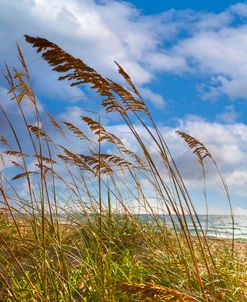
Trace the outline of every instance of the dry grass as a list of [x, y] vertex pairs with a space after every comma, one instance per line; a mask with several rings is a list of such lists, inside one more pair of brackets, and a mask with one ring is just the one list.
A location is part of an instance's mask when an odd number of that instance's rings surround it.
[[175, 290], [154, 284], [154, 283], [147, 282], [145, 283], [122, 283], [118, 284], [118, 287], [125, 292], [130, 295], [139, 295], [139, 299], [141, 299], [141, 301], [170, 301], [177, 302], [181, 301], [194, 302], [198, 301], [198, 300], [188, 295], [182, 293], [176, 290]]

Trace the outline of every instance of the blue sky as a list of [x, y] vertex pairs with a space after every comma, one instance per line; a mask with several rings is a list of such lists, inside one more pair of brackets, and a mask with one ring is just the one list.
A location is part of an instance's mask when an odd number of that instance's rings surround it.
[[[131, 2], [147, 14], [152, 14], [159, 13], [165, 10], [173, 9], [180, 10], [189, 9], [198, 10], [202, 10], [214, 12], [220, 12], [224, 10], [230, 6], [236, 4], [236, 1], [232, 0], [223, 0], [213, 1], [215, 0], [201, 1], [194, 0], [192, 1], [174, 0], [166, 1], [160, 0], [156, 0], [155, 3], [151, 1], [147, 0], [133, 0], [129, 2]], [[242, 1], [243, 4], [247, 1]]]
[[[47, 65], [23, 39], [23, 34], [38, 35], [47, 38], [56, 43], [69, 52], [79, 57], [106, 76], [117, 79], [116, 69], [113, 62], [118, 61], [132, 77], [150, 106], [155, 119], [160, 126], [178, 161], [187, 163], [181, 167], [195, 199], [200, 199], [199, 194], [200, 187], [193, 157], [174, 133], [178, 128], [192, 134], [206, 144], [215, 157], [228, 182], [233, 198], [234, 206], [238, 211], [247, 212], [247, 99], [247, 5], [245, 1], [195, 1], [134, 0], [130, 1], [58, 0], [2, 0], [0, 6], [0, 33], [1, 41], [6, 41], [0, 45], [1, 68], [4, 61], [11, 65], [17, 64], [15, 42], [19, 43], [25, 55], [32, 74], [37, 95], [44, 111], [48, 111], [59, 117], [64, 110], [75, 119], [77, 110], [99, 108], [96, 98], [87, 88], [70, 87], [65, 83], [56, 82], [57, 75], [53, 73]], [[212, 198], [211, 207], [213, 212], [220, 212], [224, 206], [223, 200], [215, 185], [216, 176], [208, 167], [208, 172]], [[0, 79], [0, 96], [5, 109], [13, 114], [13, 108], [6, 97], [6, 83]], [[115, 127], [119, 133], [123, 126], [116, 121], [105, 118], [105, 123], [110, 127]]]

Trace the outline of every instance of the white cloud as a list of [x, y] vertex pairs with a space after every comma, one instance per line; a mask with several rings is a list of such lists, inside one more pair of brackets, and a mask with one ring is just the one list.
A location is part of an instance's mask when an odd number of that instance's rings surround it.
[[[205, 144], [215, 159], [218, 166], [226, 180], [229, 188], [233, 203], [234, 206], [236, 202], [242, 200], [243, 203], [247, 195], [246, 187], [247, 183], [247, 134], [247, 125], [239, 123], [223, 124], [216, 122], [212, 123], [198, 118], [189, 117], [179, 122], [181, 123], [179, 129], [193, 136]], [[182, 150], [180, 143], [173, 140], [171, 147], [177, 163], [189, 187], [194, 191], [202, 188], [201, 178], [202, 174], [196, 163], [196, 157], [188, 147], [185, 143]], [[212, 164], [207, 159], [206, 166], [207, 184], [212, 195], [211, 199], [218, 205], [223, 196], [218, 197], [217, 192], [221, 191], [221, 185], [216, 171]], [[170, 128], [169, 132], [173, 132], [175, 130]]]
[[[164, 15], [157, 15], [155, 19], [151, 16], [144, 16], [133, 6], [127, 2], [111, 1], [100, 1], [88, 0], [84, 1], [74, 0], [69, 1], [61, 0], [54, 0], [12, 1], [2, 0], [1, 5], [1, 24], [0, 35], [5, 42], [0, 45], [1, 56], [8, 62], [15, 63], [15, 41], [20, 42], [25, 54], [29, 57], [28, 62], [34, 76], [36, 87], [42, 91], [46, 90], [52, 97], [56, 96], [64, 99], [80, 94], [80, 90], [74, 87], [65, 89], [65, 85], [56, 83], [55, 77], [34, 52], [23, 41], [23, 34], [45, 37], [58, 44], [63, 48], [74, 55], [84, 59], [87, 63], [108, 76], [114, 76], [115, 70], [114, 61], [118, 61], [128, 72], [132, 77], [135, 83], [139, 84], [148, 83], [153, 77], [155, 69], [161, 69], [155, 58], [156, 54], [161, 57], [161, 63], [164, 69], [169, 70], [183, 66], [184, 60], [161, 53], [160, 46], [163, 41], [170, 38], [171, 34], [176, 32], [176, 26], [163, 23]], [[13, 21], [19, 26], [13, 25]]]
[[243, 3], [238, 3], [234, 5], [229, 8], [230, 12], [231, 12], [238, 15], [243, 17], [247, 17], [247, 7], [246, 3], [245, 3], [241, 2]]
[[175, 57], [176, 54], [178, 58], [183, 58], [188, 66], [191, 72], [206, 75], [212, 78], [207, 84], [209, 85], [208, 89], [209, 97], [217, 96], [224, 93], [232, 98], [242, 98], [246, 99], [247, 93], [246, 85], [247, 75], [247, 27], [245, 22], [235, 23], [236, 13], [244, 15], [247, 10], [247, 4], [239, 3], [222, 13], [214, 14], [209, 13], [204, 15], [196, 12], [194, 13], [199, 18], [193, 23], [187, 25], [191, 28], [186, 38], [180, 40], [171, 48]]
[[151, 90], [147, 88], [141, 88], [141, 94], [145, 100], [147, 102], [151, 102], [153, 106], [159, 109], [160, 109], [164, 108], [165, 104], [165, 101], [161, 95], [156, 93]]
[[243, 124], [237, 124], [239, 123], [231, 124], [211, 123], [204, 120], [193, 119], [193, 117], [190, 117], [182, 121], [179, 128], [193, 136], [194, 136], [204, 143], [213, 154], [217, 162], [222, 168], [227, 169], [234, 169], [238, 164], [242, 166], [243, 162], [247, 160], [246, 154], [247, 146], [247, 141], [245, 132], [247, 131], [247, 126]]
[[223, 112], [217, 115], [217, 119], [222, 122], [228, 123], [232, 123], [236, 122], [239, 115], [239, 114], [235, 111], [233, 106], [227, 106]]
[[[2, 21], [0, 32], [1, 40], [6, 41], [0, 45], [1, 57], [8, 61], [14, 62], [15, 54], [15, 40], [20, 41], [26, 54], [32, 59], [28, 60], [34, 75], [36, 87], [42, 91], [47, 90], [52, 98], [55, 96], [64, 100], [76, 100], [75, 96], [82, 95], [82, 99], [86, 98], [80, 89], [74, 87], [66, 88], [67, 84], [55, 82], [56, 76], [38, 57], [23, 41], [23, 34], [37, 35], [45, 37], [53, 41], [74, 55], [84, 59], [87, 63], [108, 76], [116, 77], [113, 61], [118, 61], [132, 77], [135, 83], [140, 85], [149, 83], [156, 76], [156, 72], [173, 72], [181, 74], [191, 72], [207, 75], [212, 81], [207, 82], [209, 97], [226, 94], [233, 98], [246, 98], [247, 92], [246, 84], [247, 74], [247, 27], [243, 19], [237, 26], [235, 21], [239, 16], [244, 19], [247, 9], [247, 4], [239, 3], [220, 13], [214, 13], [189, 10], [180, 11], [169, 10], [153, 16], [145, 16], [135, 7], [128, 2], [112, 1], [108, 0], [99, 2], [92, 0], [81, 1], [77, 0], [66, 1], [62, 0], [32, 0], [12, 1], [2, 0], [0, 16]], [[13, 26], [13, 19], [18, 26]]]
[[[17, 106], [16, 104], [16, 100], [14, 100], [12, 99], [12, 95], [8, 93], [8, 91], [5, 87], [1, 87], [0, 85], [0, 104], [5, 112], [8, 114], [13, 114], [17, 115], [18, 113], [18, 111], [16, 111]], [[30, 101], [25, 98], [22, 101], [21, 105], [26, 115], [26, 117], [31, 117], [35, 115], [35, 110], [34, 106], [30, 105]], [[43, 106], [38, 99], [36, 99], [38, 109], [41, 114], [43, 111]]]
[[[176, 51], [187, 57], [191, 57], [196, 63], [200, 64], [199, 66], [203, 71], [216, 72], [220, 72], [224, 74], [232, 73], [237, 74], [242, 71], [246, 71], [246, 62], [243, 67], [241, 63], [245, 62], [246, 55], [245, 53], [247, 45], [247, 26], [243, 25], [235, 28], [231, 27], [224, 27], [217, 31], [203, 31], [196, 33], [191, 37], [180, 42], [177, 47]], [[234, 66], [239, 68], [236, 70], [230, 69]]]
[[179, 72], [187, 70], [187, 66], [186, 59], [182, 56], [169, 54], [167, 53], [153, 53], [147, 58], [147, 62], [149, 63], [152, 70], [162, 71], [166, 71]]
[[[159, 127], [163, 135], [186, 182], [190, 188], [194, 190], [202, 187], [202, 171], [198, 162], [195, 154], [189, 149], [187, 145], [175, 132], [178, 129], [187, 133], [193, 136], [205, 144], [213, 156], [219, 168], [225, 177], [228, 184], [233, 195], [238, 197], [247, 196], [246, 186], [247, 182], [247, 126], [243, 124], [239, 123], [223, 124], [219, 122], [212, 123], [197, 117], [189, 116], [180, 121], [179, 127]], [[108, 128], [111, 132], [116, 134], [126, 141], [128, 147], [135, 151], [138, 150], [136, 142], [126, 125], [116, 125]], [[205, 163], [206, 165], [207, 183], [210, 188], [221, 188], [219, 176], [211, 161], [208, 159]], [[140, 133], [149, 149], [154, 159], [159, 161], [159, 156], [156, 150], [142, 127], [138, 126], [138, 133]], [[157, 162], [159, 167], [163, 166]]]
[[198, 24], [197, 22], [195, 25], [196, 29], [199, 30], [215, 30], [220, 29], [225, 26], [228, 26], [231, 21], [232, 21], [233, 17], [230, 12], [226, 11], [218, 14], [212, 13], [205, 13], [198, 16], [199, 18]]

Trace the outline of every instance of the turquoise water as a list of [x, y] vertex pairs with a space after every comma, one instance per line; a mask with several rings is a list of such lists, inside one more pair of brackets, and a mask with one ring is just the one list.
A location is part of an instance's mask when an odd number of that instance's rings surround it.
[[[247, 216], [234, 216], [234, 226], [232, 221], [232, 217], [228, 215], [209, 215], [208, 217], [205, 215], [198, 215], [203, 230], [206, 235], [211, 238], [228, 239], [233, 239], [233, 233], [236, 240], [247, 240]], [[195, 235], [195, 228], [189, 217], [187, 216], [188, 227], [191, 233]], [[161, 216], [160, 214], [159, 219], [165, 219], [168, 225], [172, 225], [171, 220], [169, 216]], [[150, 215], [141, 215], [143, 220], [150, 221]], [[178, 228], [179, 228], [178, 218], [174, 216], [173, 218]], [[195, 223], [199, 227], [199, 223]], [[194, 222], [196, 219], [194, 216]]]

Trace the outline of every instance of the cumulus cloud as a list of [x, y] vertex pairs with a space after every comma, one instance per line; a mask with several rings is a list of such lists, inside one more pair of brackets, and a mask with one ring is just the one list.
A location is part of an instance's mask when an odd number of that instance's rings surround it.
[[[190, 70], [190, 72], [197, 73], [208, 76], [207, 89], [206, 94], [210, 97], [216, 97], [222, 94], [227, 95], [232, 98], [242, 98], [246, 99], [247, 93], [246, 87], [247, 71], [247, 29], [245, 17], [246, 18], [247, 4], [239, 3], [230, 7], [224, 12], [218, 14], [194, 12], [195, 20], [186, 24], [191, 28], [187, 32], [187, 36], [176, 43], [171, 48], [178, 58], [183, 58], [187, 67], [186, 71]], [[237, 19], [242, 16], [242, 19]]]
[[246, 98], [247, 92], [245, 82], [246, 84], [247, 70], [247, 58], [246, 54], [247, 48], [247, 29], [246, 24], [237, 28], [223, 28], [217, 31], [205, 31], [194, 34], [193, 36], [179, 43], [176, 47], [176, 51], [181, 55], [185, 56], [187, 60], [191, 60], [193, 68], [198, 71], [206, 74], [217, 75], [218, 85], [216, 85], [219, 92], [224, 93], [234, 98]]
[[5, 57], [6, 62], [15, 62], [15, 41], [20, 42], [22, 47], [29, 58], [28, 62], [32, 69], [37, 88], [48, 91], [52, 97], [57, 96], [62, 98], [71, 97], [82, 94], [78, 88], [67, 88], [62, 84], [56, 83], [55, 77], [32, 50], [33, 54], [23, 40], [23, 34], [36, 35], [50, 39], [72, 54], [81, 58], [101, 72], [111, 76], [115, 73], [114, 61], [118, 61], [128, 72], [137, 84], [148, 83], [154, 77], [154, 71], [159, 68], [154, 56], [159, 55], [163, 64], [168, 71], [184, 64], [183, 60], [162, 53], [159, 48], [163, 41], [170, 38], [172, 32], [176, 32], [174, 24], [163, 24], [163, 15], [157, 15], [155, 19], [151, 16], [144, 16], [132, 5], [126, 2], [112, 1], [100, 1], [88, 0], [84, 1], [74, 0], [69, 1], [61, 0], [53, 0], [49, 1], [41, 0], [15, 0], [10, 2], [3, 0], [1, 4], [1, 28], [0, 33], [1, 39], [5, 41], [0, 47], [1, 57]]
[[[0, 104], [4, 111], [8, 114], [12, 114], [17, 115], [16, 106], [16, 101], [12, 99], [12, 95], [8, 93], [8, 91], [5, 87], [1, 87], [0, 85]], [[26, 116], [27, 117], [31, 117], [35, 115], [35, 110], [34, 106], [30, 106], [30, 101], [24, 98], [22, 101], [22, 107], [25, 112]], [[43, 109], [43, 105], [37, 98], [36, 100], [38, 109], [40, 113], [43, 113], [44, 107]]]
[[140, 92], [146, 101], [150, 101], [154, 107], [159, 108], [157, 109], [162, 109], [165, 105], [165, 101], [161, 95], [154, 92], [148, 88], [142, 88]]
[[205, 144], [212, 153], [218, 164], [223, 170], [227, 172], [235, 168], [242, 166], [243, 162], [247, 160], [246, 154], [247, 146], [247, 139], [246, 134], [247, 126], [244, 124], [223, 124], [215, 122], [209, 122], [199, 118], [189, 117], [181, 122], [179, 128], [193, 136], [197, 138]]
[[227, 106], [223, 112], [217, 115], [217, 119], [222, 122], [227, 123], [232, 123], [236, 122], [239, 115], [235, 110], [233, 106], [231, 105], [232, 106]]
[[[223, 124], [219, 122], [209, 122], [203, 119], [196, 117], [188, 116], [188, 117], [180, 121], [178, 128], [193, 136], [205, 144], [214, 158], [228, 185], [233, 201], [233, 203], [242, 199], [246, 198], [247, 194], [246, 188], [247, 182], [247, 134], [247, 125], [240, 123]], [[186, 145], [181, 146], [181, 142], [176, 141], [173, 135], [174, 135], [175, 128], [169, 128], [163, 136], [168, 137], [168, 139], [176, 161], [188, 185], [195, 190], [202, 187], [201, 179], [202, 174], [196, 162], [196, 157]], [[207, 184], [210, 189], [213, 201], [219, 203], [223, 196], [217, 197], [222, 186], [220, 184], [219, 177], [215, 168], [209, 159], [205, 163], [207, 179]]]
[[234, 5], [229, 8], [230, 9], [228, 10], [234, 14], [239, 15], [237, 16], [247, 17], [247, 8], [246, 3], [238, 3]]
[[[127, 2], [112, 1], [108, 0], [102, 1], [88, 0], [84, 1], [74, 0], [69, 1], [61, 0], [53, 0], [49, 1], [41, 0], [18, 0], [10, 1], [2, 0], [1, 5], [1, 22], [0, 36], [3, 42], [0, 47], [1, 56], [7, 61], [14, 62], [15, 54], [15, 41], [22, 42], [23, 34], [37, 35], [45, 37], [57, 43], [66, 50], [81, 58], [107, 76], [115, 76], [115, 70], [114, 61], [119, 61], [138, 85], [147, 84], [156, 76], [157, 72], [170, 72], [182, 75], [185, 72], [200, 73], [208, 76], [208, 94], [210, 91], [210, 97], [225, 94], [233, 98], [246, 98], [247, 58], [247, 27], [245, 23], [247, 4], [239, 2], [220, 13], [203, 12], [190, 10], [169, 10], [153, 16], [144, 15], [135, 7]], [[37, 89], [49, 91], [50, 96], [75, 101], [78, 95], [85, 99], [81, 90], [75, 87], [67, 88], [64, 84], [55, 82], [56, 77], [49, 69], [37, 56], [25, 43], [21, 43], [23, 48], [30, 59], [28, 60], [35, 78]], [[19, 26], [13, 26], [13, 19], [15, 23]]]
[[[236, 196], [247, 196], [246, 186], [247, 182], [247, 125], [239, 123], [223, 124], [219, 122], [210, 122], [195, 116], [187, 116], [186, 118], [179, 120], [179, 125], [175, 127], [165, 127], [161, 126], [160, 129], [172, 153], [176, 163], [180, 170], [186, 182], [190, 188], [195, 189], [202, 188], [202, 171], [195, 155], [188, 147], [186, 143], [175, 133], [177, 129], [181, 130], [193, 136], [205, 144], [214, 158], [219, 168], [226, 179], [232, 193]], [[138, 152], [137, 143], [131, 134], [126, 125], [117, 125], [109, 127], [109, 131], [121, 136], [126, 142], [128, 147]], [[209, 158], [205, 163], [207, 178], [207, 184], [212, 189], [221, 188], [220, 184], [220, 180], [216, 170]], [[150, 139], [142, 127], [138, 125], [137, 131], [143, 138], [155, 160], [159, 160], [159, 155], [154, 145], [150, 144]], [[162, 163], [157, 165], [161, 167]]]

